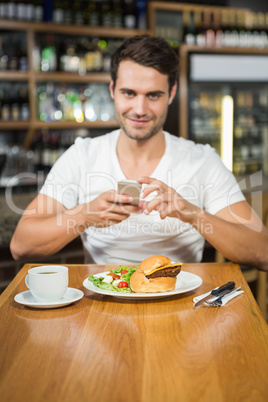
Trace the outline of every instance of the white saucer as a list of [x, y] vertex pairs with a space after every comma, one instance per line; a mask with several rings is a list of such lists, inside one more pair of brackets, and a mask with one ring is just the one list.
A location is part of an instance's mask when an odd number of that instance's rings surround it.
[[37, 302], [32, 295], [30, 291], [25, 291], [18, 294], [14, 297], [14, 300], [18, 303], [29, 306], [35, 308], [41, 308], [45, 309], [50, 308], [55, 308], [65, 306], [75, 302], [76, 301], [80, 300], [84, 295], [84, 294], [81, 290], [73, 288], [68, 288], [66, 293], [62, 298], [62, 299], [56, 302]]

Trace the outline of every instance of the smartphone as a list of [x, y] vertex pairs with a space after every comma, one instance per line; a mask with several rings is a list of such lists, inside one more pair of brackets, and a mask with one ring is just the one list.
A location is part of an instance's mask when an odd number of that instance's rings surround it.
[[131, 205], [133, 205], [138, 206], [139, 204], [140, 194], [142, 185], [136, 181], [132, 180], [123, 180], [118, 182], [118, 193], [123, 194], [129, 195], [129, 196], [133, 197], [133, 202], [132, 200]]

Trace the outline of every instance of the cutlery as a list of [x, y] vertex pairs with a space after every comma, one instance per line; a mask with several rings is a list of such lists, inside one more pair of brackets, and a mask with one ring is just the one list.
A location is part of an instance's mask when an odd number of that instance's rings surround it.
[[232, 290], [230, 290], [224, 293], [223, 295], [212, 301], [208, 300], [207, 303], [208, 304], [211, 306], [221, 306], [222, 304], [222, 300], [227, 294], [228, 296], [240, 290], [241, 288], [241, 286], [238, 287]]
[[235, 282], [231, 282], [231, 281], [227, 283], [216, 289], [213, 289], [209, 294], [198, 301], [194, 304], [194, 308], [196, 308], [198, 307], [214, 296], [218, 296], [219, 297], [225, 294], [226, 291], [232, 290], [235, 286]]

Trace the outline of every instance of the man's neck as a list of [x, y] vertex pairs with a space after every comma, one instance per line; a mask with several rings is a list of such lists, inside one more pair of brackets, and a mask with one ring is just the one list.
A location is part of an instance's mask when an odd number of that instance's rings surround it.
[[127, 178], [135, 180], [141, 176], [150, 176], [153, 172], [160, 161], [165, 151], [165, 139], [164, 134], [162, 131], [147, 140], [138, 140], [138, 141], [128, 138], [121, 130], [117, 145], [117, 155], [122, 170]]

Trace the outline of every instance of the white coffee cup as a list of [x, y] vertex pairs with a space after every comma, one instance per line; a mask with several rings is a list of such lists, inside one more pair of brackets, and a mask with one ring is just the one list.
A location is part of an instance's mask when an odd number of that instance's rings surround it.
[[27, 286], [30, 290], [35, 300], [39, 302], [57, 302], [63, 297], [66, 292], [68, 288], [68, 267], [64, 266], [56, 265], [46, 265], [29, 269], [26, 277], [25, 282]]

